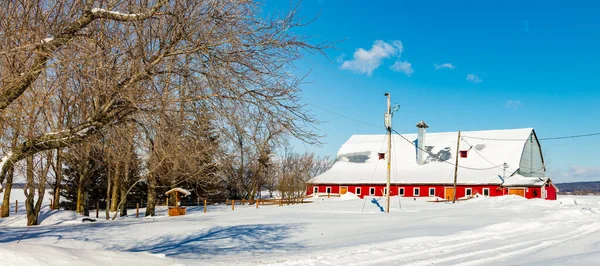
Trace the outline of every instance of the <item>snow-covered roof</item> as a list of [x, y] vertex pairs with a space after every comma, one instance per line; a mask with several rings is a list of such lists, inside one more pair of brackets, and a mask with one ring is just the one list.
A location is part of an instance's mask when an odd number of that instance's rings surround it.
[[192, 195], [191, 194], [191, 192], [185, 189], [181, 188], [177, 188], [179, 187], [175, 188], [174, 188], [166, 192], [165, 191], [165, 195], [175, 192], [178, 192], [184, 194], [186, 196]]
[[[506, 177], [510, 176], [518, 170], [524, 144], [532, 132], [533, 128], [521, 129], [473, 131], [466, 131], [461, 133], [460, 150], [468, 150], [467, 158], [459, 158], [458, 179], [458, 184], [502, 184], [503, 164], [507, 162]], [[443, 133], [426, 133], [424, 142], [425, 150], [430, 152], [423, 155], [425, 163], [421, 165], [417, 164], [416, 153], [417, 134], [402, 134], [408, 141], [396, 134], [392, 134], [391, 183], [412, 184], [449, 184], [453, 182], [456, 151], [458, 132], [445, 132]], [[336, 162], [331, 169], [309, 181], [315, 184], [337, 183], [351, 184], [386, 183], [386, 160], [378, 160], [378, 153], [386, 151], [387, 135], [354, 135], [340, 147]], [[515, 184], [520, 180], [530, 184], [531, 180], [513, 177], [505, 179]], [[524, 141], [502, 141], [497, 139], [521, 139]]]

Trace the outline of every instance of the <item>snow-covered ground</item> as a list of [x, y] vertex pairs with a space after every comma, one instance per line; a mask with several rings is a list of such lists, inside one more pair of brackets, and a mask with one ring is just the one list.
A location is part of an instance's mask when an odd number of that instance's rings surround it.
[[[29, 228], [25, 227], [24, 211], [13, 217], [0, 220], [0, 264], [5, 265], [297, 265], [549, 265], [593, 265], [600, 259], [600, 197], [560, 197], [558, 201], [528, 200], [515, 196], [473, 199], [456, 203], [434, 203], [408, 198], [393, 198], [391, 214], [381, 213], [379, 207], [370, 200], [355, 199], [350, 195], [342, 198], [317, 199], [314, 203], [282, 207], [276, 206], [237, 206], [233, 212], [230, 206], [211, 206], [205, 215], [200, 208], [189, 208], [187, 216], [165, 217], [165, 207], [161, 207], [160, 216], [152, 218], [125, 217], [112, 221], [100, 220], [95, 223], [81, 223], [81, 217], [65, 211], [44, 211], [42, 225]], [[384, 200], [377, 202], [384, 207]]]

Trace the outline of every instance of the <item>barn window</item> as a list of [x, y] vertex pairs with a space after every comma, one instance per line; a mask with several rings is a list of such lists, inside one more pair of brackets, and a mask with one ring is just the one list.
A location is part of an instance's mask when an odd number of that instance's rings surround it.
[[315, 186], [313, 189], [313, 193], [316, 194], [318, 193], [318, 186]]
[[435, 188], [429, 188], [429, 196], [435, 196]]
[[414, 188], [413, 191], [414, 196], [420, 196], [420, 189], [418, 188]]
[[387, 195], [387, 187], [383, 189], [383, 194], [384, 196]]
[[489, 188], [483, 188], [483, 195], [485, 196], [489, 196]]
[[467, 197], [470, 197], [472, 194], [472, 189], [470, 188], [466, 188], [466, 193], [465, 193]]
[[468, 152], [465, 150], [461, 151], [460, 152], [460, 158], [467, 158], [467, 156]]
[[399, 188], [398, 193], [400, 196], [404, 196], [405, 192], [405, 190], [402, 186], [402, 188]]
[[331, 193], [331, 187], [327, 187], [326, 189], [326, 193], [329, 194]]
[[370, 187], [369, 194], [370, 195], [374, 195], [375, 193], [375, 188], [374, 187]]
[[355, 194], [357, 195], [361, 195], [361, 188], [360, 187], [356, 187], [355, 190]]

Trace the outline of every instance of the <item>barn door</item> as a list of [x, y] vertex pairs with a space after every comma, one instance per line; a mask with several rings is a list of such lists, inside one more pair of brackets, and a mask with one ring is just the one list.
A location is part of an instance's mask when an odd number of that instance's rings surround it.
[[448, 187], [446, 188], [445, 189], [445, 199], [449, 201], [454, 200], [454, 188]]
[[340, 188], [340, 194], [346, 194], [348, 189], [348, 187], [344, 186]]
[[509, 189], [509, 195], [517, 195], [523, 197], [525, 197], [525, 189], [520, 188], [518, 189]]

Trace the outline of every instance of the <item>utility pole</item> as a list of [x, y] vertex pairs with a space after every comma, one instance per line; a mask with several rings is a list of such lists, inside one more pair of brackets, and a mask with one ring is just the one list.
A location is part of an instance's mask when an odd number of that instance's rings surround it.
[[461, 133], [462, 132], [458, 131], [457, 146], [456, 157], [455, 161], [454, 180], [453, 199], [453, 203], [457, 202], [456, 201], [457, 183], [457, 175], [460, 152], [460, 143]]
[[388, 139], [387, 156], [387, 173], [386, 194], [386, 213], [389, 213], [390, 207], [390, 185], [391, 163], [391, 144], [392, 118], [390, 93], [383, 94], [387, 97], [387, 110], [384, 116], [384, 121], [387, 132]]

